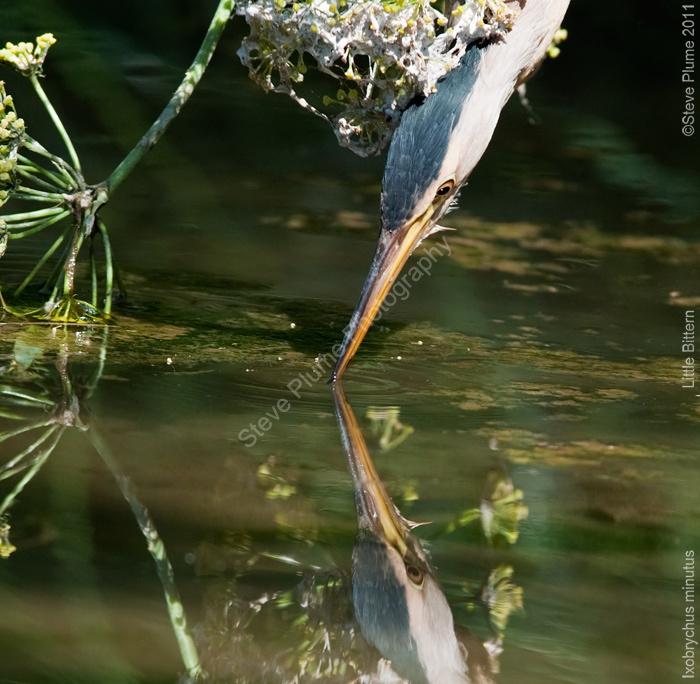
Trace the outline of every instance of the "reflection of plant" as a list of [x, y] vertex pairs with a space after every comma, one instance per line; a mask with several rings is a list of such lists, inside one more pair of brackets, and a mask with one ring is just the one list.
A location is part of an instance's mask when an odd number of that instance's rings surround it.
[[[0, 432], [0, 443], [6, 443], [6, 451], [18, 450], [14, 456], [0, 466], [0, 481], [21, 475], [12, 490], [0, 503], [0, 521], [23, 489], [37, 474], [56, 447], [68, 426], [84, 428], [79, 416], [79, 402], [75, 387], [68, 371], [68, 351], [63, 351], [54, 365], [60, 382], [55, 382], [45, 368], [37, 363], [44, 351], [19, 337], [15, 341], [12, 360], [0, 373], [0, 417], [12, 422], [14, 426]], [[91, 392], [94, 384], [90, 383], [80, 391]], [[9, 533], [9, 523], [4, 522], [5, 538]], [[9, 542], [3, 548], [9, 548]]]
[[89, 430], [89, 436], [95, 449], [112, 474], [123, 496], [128, 503], [147, 543], [147, 548], [154, 562], [163, 590], [170, 619], [183, 662], [186, 668], [191, 682], [198, 680], [203, 673], [194, 641], [189, 631], [183, 605], [175, 581], [174, 572], [168, 557], [165, 545], [158, 532], [149, 511], [138, 498], [134, 487], [129, 478], [122, 472], [113, 456], [95, 429], [92, 426]]
[[[37, 96], [48, 113], [67, 150], [70, 162], [51, 152], [26, 133], [24, 120], [18, 118], [12, 102], [0, 81], [0, 208], [7, 200], [29, 202], [31, 207], [25, 211], [15, 211], [0, 218], [0, 258], [9, 241], [29, 237], [58, 224], [57, 237], [13, 293], [21, 295], [53, 258], [55, 264], [41, 290], [49, 297], [41, 308], [24, 310], [26, 314], [61, 322], [103, 322], [111, 317], [115, 282], [123, 292], [116, 270], [107, 229], [97, 212], [143, 157], [157, 142], [193, 92], [207, 65], [233, 10], [234, 0], [221, 0], [193, 63], [162, 113], [138, 143], [104, 182], [92, 185], [86, 182], [76, 150], [66, 129], [41, 84], [42, 67], [48, 50], [56, 41], [49, 33], [36, 38], [36, 45], [30, 42], [10, 44], [0, 51], [0, 63], [14, 69], [29, 79]], [[87, 244], [89, 248], [91, 295], [89, 302], [76, 297], [76, 279], [80, 253]], [[104, 259], [104, 271], [100, 287], [95, 238], [100, 235]], [[12, 314], [18, 311], [3, 304], [4, 308]]]
[[392, 449], [400, 444], [414, 432], [414, 427], [402, 424], [399, 419], [400, 411], [399, 407], [370, 407], [367, 411], [366, 415], [370, 422], [370, 427], [373, 433], [379, 439], [379, 446], [383, 449], [388, 450]]
[[523, 492], [515, 488], [511, 479], [499, 469], [490, 473], [485, 486], [480, 507], [467, 509], [460, 514], [457, 519], [446, 526], [443, 532], [451, 532], [458, 528], [463, 527], [476, 520], [480, 520], [483, 532], [489, 543], [496, 543], [501, 539], [510, 544], [516, 543], [519, 533], [518, 528], [520, 521], [528, 517], [528, 508], [523, 503]]
[[500, 565], [492, 570], [482, 591], [482, 599], [488, 608], [490, 622], [498, 631], [501, 639], [511, 613], [522, 608], [522, 587], [513, 584], [511, 580], [514, 571], [512, 566]]
[[281, 597], [289, 606], [295, 602], [305, 611], [295, 619], [292, 626], [299, 648], [291, 665], [297, 664], [300, 677], [315, 682], [320, 676], [329, 681], [342, 681], [352, 673], [359, 675], [367, 665], [361, 657], [362, 653], [358, 643], [358, 631], [353, 621], [350, 582], [347, 576], [336, 571], [308, 574], [293, 592], [286, 592]]
[[[444, 527], [435, 536], [450, 533], [479, 519], [485, 538], [491, 546], [503, 542], [514, 545], [519, 535], [519, 522], [527, 517], [529, 509], [522, 503], [523, 495], [521, 490], [515, 488], [511, 478], [500, 468], [490, 472], [483, 490], [480, 507], [465, 509], [455, 520]], [[462, 583], [462, 592], [467, 595], [462, 600], [469, 611], [478, 605], [487, 610], [492, 636], [484, 645], [491, 659], [491, 666], [494, 673], [499, 671], [498, 656], [502, 653], [504, 634], [509, 617], [515, 610], [522, 609], [522, 588], [511, 581], [514, 572], [512, 567], [500, 564], [493, 568], [485, 582], [481, 583], [467, 582]]]
[[490, 630], [492, 635], [484, 644], [490, 658], [493, 672], [499, 672], [498, 658], [503, 651], [503, 641], [508, 621], [512, 613], [523, 608], [523, 588], [511, 582], [514, 571], [511, 566], [500, 564], [492, 569], [486, 581], [481, 584], [472, 582], [464, 582], [461, 587], [462, 593], [467, 596], [461, 600], [469, 611], [477, 605], [482, 606], [487, 611]]
[[520, 521], [528, 517], [528, 508], [522, 503], [523, 497], [523, 492], [515, 488], [511, 479], [498, 471], [494, 471], [489, 476], [480, 507], [482, 524], [485, 536], [490, 542], [500, 536], [511, 544], [516, 543], [519, 533], [518, 526]]
[[[336, 568], [322, 570], [305, 568], [303, 579], [294, 588], [268, 592], [248, 600], [241, 598], [241, 584], [232, 582], [224, 591], [218, 590], [211, 598], [201, 640], [201, 652], [206, 669], [215, 681], [264, 681], [270, 684], [299, 684], [323, 681], [331, 684], [363, 681], [368, 684], [381, 681], [378, 673], [382, 665], [374, 652], [363, 639], [353, 616], [350, 577]], [[271, 642], [264, 642], [253, 637], [263, 629], [275, 635]]]
[[5, 516], [0, 516], [0, 557], [7, 558], [16, 550], [16, 547], [12, 545], [9, 538], [10, 526]]
[[282, 477], [273, 473], [274, 459], [270, 459], [265, 463], [260, 465], [257, 471], [258, 480], [266, 490], [266, 498], [273, 499], [286, 499], [296, 493], [296, 487], [288, 482]]
[[183, 607], [175, 584], [173, 571], [163, 542], [146, 507], [137, 498], [134, 486], [123, 473], [94, 426], [86, 424], [81, 418], [81, 402], [90, 397], [101, 377], [105, 361], [108, 328], [103, 325], [96, 370], [86, 381], [77, 379], [70, 371], [71, 355], [83, 356], [83, 348], [74, 353], [69, 344], [61, 344], [53, 368], [46, 367], [46, 350], [36, 344], [44, 331], [49, 332], [44, 326], [30, 326], [16, 337], [11, 361], [0, 372], [0, 418], [15, 424], [0, 431], [0, 441], [4, 451], [17, 452], [0, 466], [0, 481], [21, 475], [14, 487], [0, 502], [0, 558], [7, 558], [17, 549], [10, 541], [10, 528], [8, 512], [20, 493], [40, 471], [68, 428], [77, 428], [88, 435], [95, 449], [112, 474], [122, 494], [127, 501], [146, 540], [148, 549], [154, 561], [163, 589], [168, 611], [183, 661], [192, 682], [202, 675], [198, 655], [188, 628]]

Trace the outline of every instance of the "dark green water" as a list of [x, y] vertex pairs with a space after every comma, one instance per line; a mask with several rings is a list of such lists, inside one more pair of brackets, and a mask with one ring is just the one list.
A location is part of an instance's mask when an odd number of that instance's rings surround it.
[[[122, 187], [104, 212], [129, 294], [110, 329], [54, 328], [4, 320], [0, 330], [1, 431], [37, 424], [37, 428], [0, 442], [0, 502], [7, 501], [28, 471], [9, 473], [6, 466], [51, 427], [57, 446], [8, 508], [10, 556], [0, 559], [0, 682], [175, 682], [185, 670], [162, 587], [132, 507], [146, 506], [169, 558], [202, 665], [220, 682], [288, 682], [304, 670], [302, 681], [350, 681], [374, 668], [379, 657], [357, 636], [346, 595], [356, 524], [352, 485], [326, 381], [303, 382], [342, 335], [365, 276], [375, 243], [382, 159], [362, 160], [338, 148], [330, 130], [281, 96], [264, 96], [249, 82], [235, 56], [242, 28], [233, 25], [196, 95], [158, 148]], [[487, 611], [467, 600], [498, 566], [510, 566], [523, 603], [505, 628], [498, 683], [679, 683], [686, 670], [684, 638], [686, 551], [700, 552], [698, 444], [700, 371], [694, 388], [683, 387], [684, 354], [682, 334], [700, 310], [700, 268], [697, 139], [680, 135], [680, 35], [659, 42], [648, 16], [620, 36], [599, 19], [607, 5], [593, 2], [572, 7], [562, 56], [544, 67], [528, 92], [540, 125], [532, 126], [516, 101], [507, 106], [492, 144], [446, 224], [458, 229], [446, 235], [451, 248], [368, 335], [343, 384], [386, 488], [407, 519], [433, 522], [420, 529], [456, 620], [488, 639]], [[103, 179], [157, 114], [194, 54], [212, 8], [195, 3], [126, 3], [115, 13], [86, 5], [33, 0], [0, 7], [0, 41], [28, 38], [47, 29], [57, 34], [45, 83], [73, 131], [91, 181]], [[455, 526], [462, 513], [478, 506], [496, 472], [520, 490], [529, 515], [519, 522], [517, 541], [490, 544], [477, 521]], [[40, 241], [21, 240], [0, 261], [0, 281], [16, 284], [40, 253]], [[412, 433], [391, 449], [381, 448], [374, 415], [389, 408]], [[33, 131], [49, 128], [16, 77], [2, 74]], [[322, 586], [330, 576], [340, 583], [314, 603], [299, 587]], [[262, 433], [251, 447], [238, 437], [253, 423]], [[289, 410], [273, 412], [282, 399]]]

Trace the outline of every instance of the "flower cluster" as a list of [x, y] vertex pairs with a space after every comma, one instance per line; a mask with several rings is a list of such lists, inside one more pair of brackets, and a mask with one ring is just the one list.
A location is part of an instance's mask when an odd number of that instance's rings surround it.
[[6, 202], [16, 185], [15, 172], [17, 161], [17, 151], [23, 139], [25, 127], [23, 119], [18, 118], [13, 104], [12, 97], [6, 94], [4, 83], [0, 80], [0, 207]]
[[556, 58], [561, 52], [561, 48], [559, 48], [560, 43], [564, 41], [568, 38], [568, 31], [560, 27], [556, 32], [553, 38], [552, 42], [547, 51], [548, 57], [552, 58]]
[[48, 50], [56, 41], [55, 37], [50, 33], [46, 33], [36, 38], [36, 46], [31, 42], [21, 42], [17, 44], [7, 43], [4, 49], [0, 49], [0, 63], [4, 63], [12, 67], [27, 76], [40, 75]]
[[[238, 53], [253, 79], [266, 90], [287, 93], [301, 105], [331, 123], [341, 144], [364, 156], [378, 153], [387, 144], [403, 110], [415, 96], [431, 94], [440, 77], [456, 66], [470, 44], [479, 39], [504, 35], [512, 26], [516, 13], [501, 0], [468, 0], [443, 14], [425, 0], [310, 0], [288, 3], [283, 0], [244, 0], [237, 8], [252, 29]], [[296, 91], [311, 66], [336, 80], [332, 92], [313, 105]]]

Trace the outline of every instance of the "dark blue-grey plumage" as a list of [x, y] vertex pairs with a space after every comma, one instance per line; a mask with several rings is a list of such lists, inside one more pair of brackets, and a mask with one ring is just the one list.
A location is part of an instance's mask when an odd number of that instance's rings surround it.
[[394, 134], [388, 156], [383, 179], [381, 202], [382, 229], [393, 231], [406, 223], [412, 216], [416, 208], [416, 201], [429, 183], [436, 180], [446, 154], [447, 148], [460, 115], [465, 99], [477, 80], [485, 44], [476, 42], [467, 50], [459, 65], [438, 81], [437, 90], [421, 102], [410, 106], [403, 114], [400, 125]]
[[509, 0], [508, 4], [516, 13], [513, 24], [502, 38], [471, 46], [459, 66], [450, 72], [438, 83], [436, 91], [404, 113], [389, 150], [381, 197], [381, 229], [370, 271], [339, 352], [333, 375], [334, 380], [342, 375], [377, 315], [383, 302], [411, 254], [424, 239], [443, 228], [438, 223], [448, 210], [488, 146], [498, 122], [501, 111], [512, 94], [530, 78], [545, 57], [565, 14], [570, 0]]
[[353, 554], [353, 600], [356, 618], [365, 639], [376, 647], [382, 655], [390, 660], [395, 671], [413, 684], [428, 684], [424, 671], [418, 658], [416, 645], [411, 633], [405, 588], [398, 580], [391, 564], [385, 544], [368, 531], [360, 530]]
[[450, 608], [419, 541], [411, 535], [410, 528], [416, 525], [405, 520], [391, 500], [377, 473], [355, 415], [348, 403], [340, 384], [336, 383], [333, 387], [336, 415], [355, 488], [355, 500], [359, 532], [353, 553], [353, 602], [357, 621], [364, 637], [389, 661], [394, 672], [413, 684], [495, 684], [490, 676], [490, 661], [481, 642], [463, 629], [458, 636]]

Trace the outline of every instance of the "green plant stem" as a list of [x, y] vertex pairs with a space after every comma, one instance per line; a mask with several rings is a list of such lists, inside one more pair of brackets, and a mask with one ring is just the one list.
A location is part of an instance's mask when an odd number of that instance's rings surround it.
[[[46, 421], [42, 420], [28, 425], [24, 425], [21, 427], [11, 431], [4, 432], [0, 434], [0, 442], [2, 442], [29, 431], [46, 426]], [[20, 454], [3, 465], [0, 469], [0, 473], [3, 473], [5, 469], [14, 467], [26, 454]]]
[[78, 156], [70, 138], [61, 120], [47, 96], [41, 85], [40, 81], [36, 75], [31, 75], [30, 80], [39, 98], [42, 102], [58, 131], [68, 151], [75, 170], [81, 173], [81, 166]]
[[169, 125], [178, 114], [195, 89], [211, 59], [220, 38], [230, 18], [235, 7], [235, 0], [220, 0], [201, 46], [192, 64], [186, 73], [181, 83], [162, 112], [143, 137], [106, 180], [100, 185], [106, 192], [106, 196], [103, 201], [120, 185], [147, 153], [159, 140]]
[[117, 289], [119, 293], [122, 297], [126, 297], [127, 293], [126, 288], [124, 285], [118, 265], [116, 262], [113, 262], [113, 266], [114, 280], [116, 281]]
[[109, 337], [109, 327], [105, 324], [103, 328], [97, 367], [89, 382], [84, 385], [84, 389], [83, 402], [91, 397], [101, 378], [104, 370], [107, 356], [107, 345]]
[[43, 397], [39, 397], [19, 390], [10, 385], [2, 385], [0, 388], [0, 393], [6, 396], [13, 397], [22, 401], [14, 402], [24, 406], [31, 406], [35, 407], [38, 405], [53, 406], [54, 402]]
[[63, 292], [64, 297], [68, 298], [73, 295], [74, 288], [75, 272], [77, 264], [77, 258], [84, 240], [84, 233], [82, 228], [75, 236], [67, 259], [65, 263], [65, 274]]
[[54, 287], [46, 304], [44, 308], [47, 310], [54, 307], [56, 303], [56, 297], [57, 297], [60, 284], [61, 277], [60, 272], [56, 275], [57, 270], [59, 269], [63, 261], [59, 261], [49, 281], [53, 280], [55, 275], [55, 283]]
[[63, 201], [64, 197], [63, 193], [58, 193], [23, 186], [12, 196], [16, 199], [24, 199], [28, 200], [50, 202]]
[[71, 248], [71, 241], [69, 240], [62, 251], [61, 255], [57, 260], [55, 265], [46, 281], [41, 289], [41, 292], [46, 293], [53, 283], [54, 286], [51, 295], [48, 301], [52, 304], [55, 303], [57, 293], [63, 270], [63, 268]]
[[107, 316], [111, 315], [112, 299], [112, 293], [114, 277], [114, 269], [111, 245], [106, 227], [98, 217], [97, 222], [98, 228], [102, 237], [105, 255], [105, 266], [106, 270], [105, 277], [105, 291], [104, 314]]
[[50, 217], [66, 210], [59, 206], [57, 206], [44, 209], [35, 210], [28, 212], [11, 214], [4, 217], [4, 220], [8, 223], [21, 221], [38, 219], [46, 217]]
[[65, 188], [77, 188], [84, 189], [85, 183], [81, 175], [61, 158], [51, 153], [39, 143], [29, 136], [25, 137], [24, 147], [29, 150], [50, 160], [56, 169], [66, 181]]
[[18, 175], [24, 179], [31, 181], [31, 182], [44, 188], [50, 192], [55, 192], [56, 188], [55, 185], [40, 177], [34, 168], [24, 165], [18, 166], [16, 168]]
[[20, 229], [24, 229], [33, 228], [38, 226], [42, 226], [48, 221], [58, 216], [62, 217], [67, 213], [67, 209], [65, 212], [61, 212], [50, 216], [37, 219], [11, 223], [7, 226], [11, 230], [15, 231]]
[[[27, 169], [31, 169], [38, 177], [39, 173], [54, 182], [52, 187], [57, 187], [68, 191], [75, 182], [69, 175], [67, 178], [65, 173], [61, 173], [60, 176], [37, 164], [32, 160], [23, 155], [18, 155], [18, 159], [25, 165]], [[24, 171], [24, 167], [20, 167], [20, 172]], [[34, 180], [38, 180], [36, 177]]]
[[25, 470], [31, 466], [31, 461], [28, 463], [21, 463], [15, 466], [11, 467], [3, 467], [2, 471], [0, 471], [0, 480], [8, 479], [12, 477]]
[[98, 295], [97, 272], [97, 268], [94, 244], [94, 234], [90, 240], [90, 248], [89, 250], [90, 254], [91, 280], [91, 304], [94, 308], [98, 308]]
[[47, 193], [39, 194], [43, 191], [38, 191], [32, 192], [33, 189], [23, 186], [22, 190], [16, 192], [12, 195], [12, 199], [24, 201], [29, 201], [43, 203], [52, 203], [55, 205], [57, 201], [62, 201], [63, 197], [54, 193]]
[[49, 259], [62, 243], [71, 229], [70, 224], [47, 251], [15, 291], [14, 296], [16, 297], [20, 295], [22, 291], [26, 288], [46, 262]]
[[[61, 221], [71, 213], [67, 210], [51, 218], [41, 221], [34, 227], [29, 228], [29, 229], [19, 233], [9, 233], [9, 239], [21, 239], [30, 235], [40, 232], [50, 226]], [[14, 228], [21, 226], [10, 226]]]

